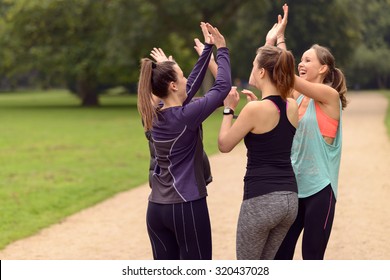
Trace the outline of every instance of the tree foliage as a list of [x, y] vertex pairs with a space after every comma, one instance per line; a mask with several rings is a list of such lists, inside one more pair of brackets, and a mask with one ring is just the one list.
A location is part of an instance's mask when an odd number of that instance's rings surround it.
[[389, 15], [390, 9], [390, 0], [375, 0], [371, 1], [355, 0], [357, 1], [349, 0], [347, 2], [348, 8], [351, 13], [355, 13], [359, 15], [359, 22], [355, 26], [359, 31], [361, 37], [361, 41], [355, 45], [352, 58], [347, 66], [347, 74], [352, 85], [357, 88], [390, 88], [390, 19]]
[[0, 0], [0, 78], [15, 86], [19, 85], [22, 77], [29, 82], [43, 87], [60, 86], [67, 86], [79, 95], [83, 105], [98, 105], [98, 93], [106, 88], [121, 85], [133, 91], [138, 78], [140, 58], [149, 56], [150, 50], [154, 47], [160, 47], [173, 56], [183, 69], [185, 73], [189, 72], [197, 57], [193, 47], [193, 38], [202, 36], [199, 26], [199, 21], [208, 21], [218, 27], [225, 36], [231, 55], [233, 77], [244, 80], [248, 79], [253, 59], [257, 48], [264, 44], [265, 35], [282, 11], [281, 6], [287, 1], [290, 8], [289, 22], [286, 32], [286, 42], [298, 60], [301, 54], [314, 43], [329, 47], [336, 58], [337, 64], [346, 69], [351, 81], [357, 80], [361, 81], [362, 71], [365, 67], [375, 67], [366, 78], [368, 84], [374, 80], [382, 86], [387, 85], [389, 69], [383, 58], [388, 57], [390, 36], [390, 19], [387, 15], [390, 0], [374, 0], [369, 2], [361, 0], [296, 0], [292, 1], [270, 0], [211, 0], [207, 1], [199, 0], [184, 1], [179, 0]]

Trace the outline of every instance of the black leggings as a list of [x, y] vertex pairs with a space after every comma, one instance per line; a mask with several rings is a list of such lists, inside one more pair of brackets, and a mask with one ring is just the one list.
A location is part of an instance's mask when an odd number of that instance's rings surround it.
[[147, 213], [147, 228], [153, 251], [153, 256], [155, 260], [175, 260], [179, 259], [190, 260], [211, 260], [212, 253], [211, 229], [206, 197], [199, 200], [174, 204], [160, 204], [149, 202]]
[[330, 184], [319, 192], [309, 197], [299, 199], [298, 214], [296, 219], [286, 236], [279, 249], [274, 259], [283, 260], [292, 260], [293, 258], [297, 241], [303, 229], [304, 229], [302, 242], [302, 258], [309, 260], [319, 260], [323, 259], [331, 231], [335, 210], [335, 204], [336, 202], [333, 191]]

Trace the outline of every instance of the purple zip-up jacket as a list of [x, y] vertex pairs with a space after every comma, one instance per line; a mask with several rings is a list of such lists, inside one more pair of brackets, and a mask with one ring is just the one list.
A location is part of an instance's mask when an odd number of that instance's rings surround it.
[[218, 71], [216, 79], [212, 88], [201, 98], [190, 103], [189, 102], [199, 88], [207, 70], [212, 51], [212, 45], [206, 44], [203, 52], [190, 75], [188, 78], [187, 87], [188, 97], [182, 106], [171, 107], [160, 111], [151, 131], [151, 135], [157, 164], [152, 177], [152, 189], [149, 199], [152, 202], [163, 204], [181, 203], [182, 202], [193, 201], [207, 196], [206, 184], [203, 172], [203, 146], [200, 128], [202, 122], [218, 108], [222, 105], [231, 88], [231, 74], [228, 48], [219, 48], [217, 51], [216, 61], [218, 65]]

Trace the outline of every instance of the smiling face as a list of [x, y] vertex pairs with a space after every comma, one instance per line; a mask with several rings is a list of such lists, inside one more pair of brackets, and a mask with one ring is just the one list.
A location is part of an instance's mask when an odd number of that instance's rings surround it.
[[327, 67], [326, 65], [322, 65], [319, 60], [315, 50], [311, 48], [311, 49], [307, 50], [302, 56], [301, 61], [298, 65], [298, 72], [300, 77], [308, 81], [313, 82], [317, 82], [321, 83], [324, 78], [324, 74], [326, 71]]

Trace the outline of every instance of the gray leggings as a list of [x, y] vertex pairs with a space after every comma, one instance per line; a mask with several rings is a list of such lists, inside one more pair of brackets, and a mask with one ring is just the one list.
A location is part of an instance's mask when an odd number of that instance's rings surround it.
[[274, 259], [276, 253], [290, 227], [296, 218], [298, 209], [298, 200], [297, 193], [284, 191], [282, 192], [274, 192], [245, 200], [242, 203], [238, 221], [236, 245], [237, 260], [270, 260]]

